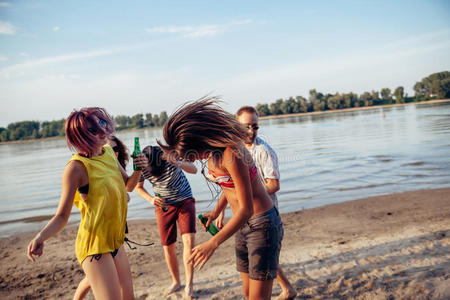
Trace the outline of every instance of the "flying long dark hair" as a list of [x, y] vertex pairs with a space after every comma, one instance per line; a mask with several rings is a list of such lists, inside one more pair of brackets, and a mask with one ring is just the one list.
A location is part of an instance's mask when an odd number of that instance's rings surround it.
[[246, 130], [233, 116], [218, 105], [219, 97], [204, 97], [196, 101], [185, 103], [171, 115], [165, 124], [163, 130], [163, 135], [166, 145], [158, 142], [163, 151], [178, 158], [190, 160], [197, 158], [199, 154], [212, 153], [215, 165], [222, 160], [223, 152], [227, 147], [231, 148], [237, 156], [240, 156], [243, 143], [246, 137]]

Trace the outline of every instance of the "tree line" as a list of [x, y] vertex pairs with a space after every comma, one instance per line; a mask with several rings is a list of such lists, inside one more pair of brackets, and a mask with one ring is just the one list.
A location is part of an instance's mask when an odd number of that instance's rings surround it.
[[[65, 119], [60, 120], [39, 122], [37, 121], [24, 121], [12, 123], [5, 128], [0, 127], [0, 142], [34, 139], [53, 137], [65, 135]], [[116, 124], [116, 130], [122, 130], [135, 128], [156, 127], [162, 126], [168, 118], [167, 112], [164, 111], [159, 114], [154, 114], [148, 113], [144, 115], [140, 113], [131, 117], [123, 115], [120, 115], [113, 117]]]
[[[414, 85], [413, 89], [415, 93], [414, 97], [410, 97], [404, 93], [404, 89], [401, 85], [392, 92], [390, 88], [383, 88], [379, 91], [364, 92], [360, 95], [351, 92], [347, 93], [325, 94], [318, 92], [314, 89], [310, 89], [308, 99], [301, 96], [291, 97], [285, 100], [279, 99], [274, 102], [267, 104], [258, 103], [255, 107], [257, 109], [260, 116], [264, 116], [311, 112], [381, 105], [426, 101], [433, 99], [446, 99], [450, 98], [450, 72], [446, 71], [432, 74], [418, 82]], [[65, 119], [40, 122], [36, 121], [24, 121], [12, 123], [5, 128], [0, 127], [0, 142], [45, 138], [65, 135], [64, 128]], [[163, 126], [168, 118], [167, 112], [163, 111], [159, 114], [148, 113], [144, 114], [140, 113], [133, 116], [119, 115], [114, 117], [117, 130]]]
[[450, 72], [446, 71], [432, 74], [416, 83], [413, 88], [415, 95], [411, 97], [404, 93], [404, 87], [400, 86], [393, 91], [389, 88], [383, 88], [379, 91], [365, 92], [359, 95], [351, 92], [347, 93], [325, 94], [318, 92], [314, 89], [310, 89], [308, 99], [302, 96], [290, 97], [287, 99], [279, 99], [271, 103], [259, 103], [255, 106], [260, 116], [282, 115], [284, 114], [314, 112], [321, 111], [373, 106], [426, 101], [434, 99], [446, 99], [450, 98]]

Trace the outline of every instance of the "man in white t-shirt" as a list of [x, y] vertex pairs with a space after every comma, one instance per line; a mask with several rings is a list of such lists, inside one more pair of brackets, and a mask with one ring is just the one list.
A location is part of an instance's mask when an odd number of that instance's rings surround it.
[[[250, 152], [258, 170], [259, 176], [263, 182], [266, 190], [277, 208], [278, 210], [278, 201], [276, 193], [280, 188], [280, 175], [277, 156], [274, 150], [263, 140], [257, 136], [258, 128], [258, 114], [255, 108], [250, 106], [244, 106], [239, 109], [236, 114], [236, 119], [247, 127], [248, 131], [247, 140], [244, 142], [246, 147]], [[282, 292], [277, 299], [294, 299], [298, 293], [296, 291], [292, 286], [285, 275], [280, 265], [279, 264], [277, 275], [277, 280], [282, 289]], [[223, 225], [223, 214], [216, 220], [216, 224], [220, 229]]]
[[[257, 168], [266, 190], [273, 201], [275, 206], [278, 208], [278, 201], [276, 193], [280, 188], [280, 175], [277, 156], [275, 152], [267, 143], [257, 136], [258, 128], [259, 130], [258, 119], [258, 114], [255, 108], [250, 106], [244, 106], [239, 109], [236, 114], [237, 120], [248, 128], [248, 136], [245, 145], [251, 154]], [[277, 274], [277, 280], [283, 291], [277, 299], [294, 299], [297, 294], [285, 275], [280, 265]]]

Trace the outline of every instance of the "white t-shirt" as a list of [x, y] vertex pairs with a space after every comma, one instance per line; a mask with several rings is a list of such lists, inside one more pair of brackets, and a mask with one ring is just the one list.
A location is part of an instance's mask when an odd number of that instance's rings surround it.
[[[258, 170], [259, 175], [265, 185], [265, 179], [280, 179], [280, 175], [277, 156], [275, 152], [265, 141], [258, 137], [257, 136], [250, 149], [248, 149], [253, 159]], [[278, 202], [277, 198], [276, 193], [268, 196], [270, 196], [275, 206], [278, 208]]]

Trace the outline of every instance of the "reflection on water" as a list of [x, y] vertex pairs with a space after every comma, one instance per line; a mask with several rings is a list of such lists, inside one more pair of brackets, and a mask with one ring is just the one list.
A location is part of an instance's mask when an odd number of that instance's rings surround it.
[[[367, 110], [261, 120], [259, 134], [278, 152], [281, 175], [281, 189], [279, 194], [280, 211], [286, 212], [365, 197], [411, 190], [446, 187], [450, 186], [450, 103], [429, 105], [413, 105]], [[59, 202], [62, 171], [71, 156], [64, 139], [15, 144], [0, 145], [0, 191], [3, 196], [0, 200], [0, 235], [6, 235], [14, 232], [41, 228], [45, 222], [33, 223], [25, 222], [33, 217], [53, 215]], [[215, 207], [203, 176], [187, 174], [196, 199], [197, 211], [201, 212]], [[156, 144], [156, 139], [161, 139], [161, 129], [151, 129], [142, 131], [121, 132], [117, 134], [131, 149], [135, 135], [140, 137], [142, 147], [148, 144]], [[153, 208], [133, 191], [129, 208], [129, 219], [154, 218]], [[80, 216], [75, 207], [70, 221], [76, 222]], [[20, 219], [24, 222], [8, 222]], [[145, 184], [151, 190], [150, 184]]]

